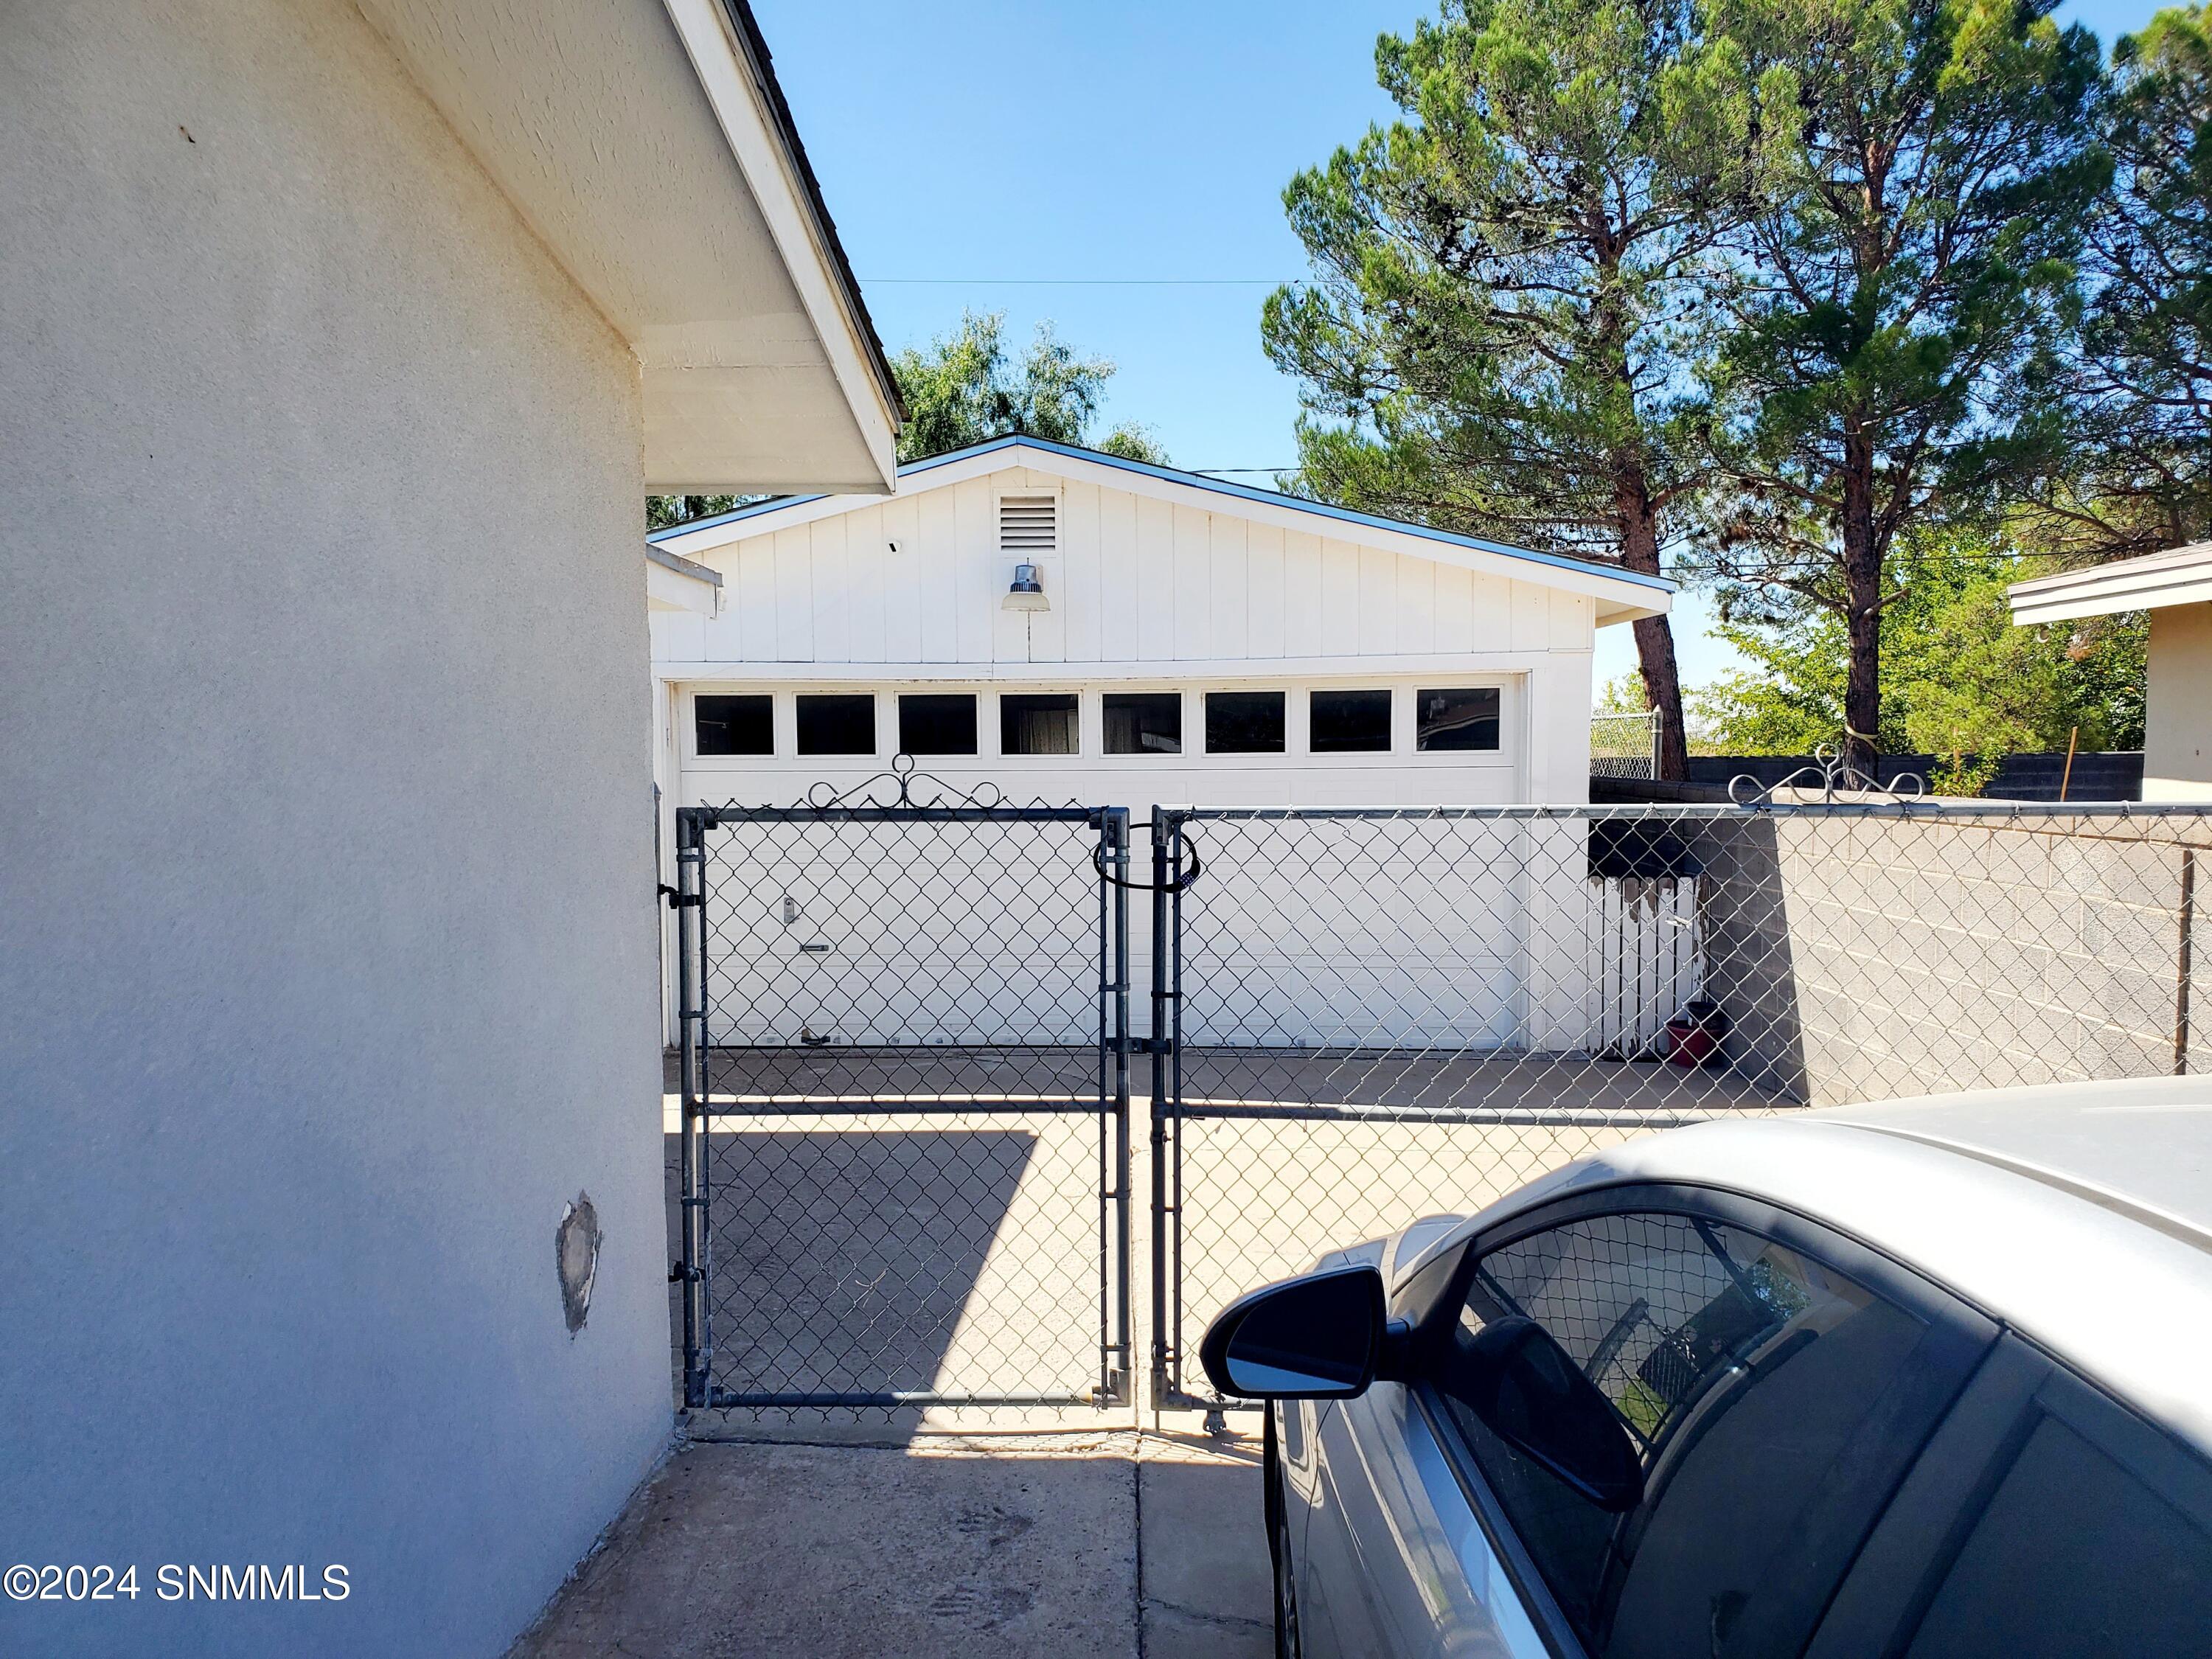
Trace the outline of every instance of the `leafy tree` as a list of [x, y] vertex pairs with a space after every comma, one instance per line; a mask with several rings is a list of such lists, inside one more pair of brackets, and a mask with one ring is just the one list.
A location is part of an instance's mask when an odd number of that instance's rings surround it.
[[2112, 85], [2100, 108], [2100, 132], [2117, 167], [2114, 184], [2089, 217], [2084, 263], [2093, 294], [2076, 343], [2053, 386], [2067, 400], [2069, 456], [2038, 497], [2038, 527], [2045, 544], [2088, 557], [2140, 554], [2212, 535], [2212, 21], [2198, 6], [2160, 12], [2141, 34], [2118, 41]]
[[[1302, 386], [1298, 487], [1317, 497], [1449, 528], [1603, 559], [1653, 574], [1700, 478], [1702, 453], [1686, 414], [1686, 368], [1711, 246], [1756, 173], [1755, 103], [1733, 43], [1701, 35], [1692, 0], [1443, 0], [1437, 20], [1377, 42], [1379, 82], [1407, 115], [1292, 179], [1284, 200], [1316, 276], [1269, 296], [1261, 319], [1265, 349]], [[1679, 672], [1666, 619], [1634, 623], [1646, 706], [1662, 711], [1662, 775], [1686, 775]]]
[[758, 497], [733, 495], [647, 495], [647, 528], [648, 532], [725, 513]]
[[2051, 459], [2064, 426], [2056, 410], [2029, 397], [2031, 373], [2057, 336], [2069, 298], [2080, 223], [2109, 171], [2085, 117], [2101, 67], [2094, 37], [2050, 21], [2051, 0], [1715, 0], [1713, 19], [1746, 49], [1785, 147], [1771, 201], [1735, 234], [1734, 279], [1720, 291], [1731, 328], [1712, 368], [1717, 404], [1713, 436], [1729, 483], [1715, 511], [1717, 574], [1734, 582], [1737, 617], [1778, 623], [1783, 641], [1803, 641], [1817, 611], [1838, 619], [1844, 674], [1838, 720], [1855, 762], [1869, 766], [1883, 720], [1882, 613], [1907, 590], [1885, 580], [1898, 538], [1932, 518], [2016, 492]]
[[[1110, 359], [1082, 356], [1056, 337], [1050, 322], [1040, 323], [1028, 350], [1018, 364], [1011, 359], [1004, 338], [1004, 314], [964, 313], [958, 329], [933, 341], [927, 351], [908, 348], [894, 356], [890, 363], [908, 415], [896, 446], [900, 461], [925, 459], [1010, 434], [1032, 435], [1157, 465], [1168, 465], [1168, 455], [1149, 428], [1129, 422], [1118, 425], [1094, 443], [1088, 434], [1106, 383], [1116, 370]], [[732, 495], [647, 496], [647, 530], [722, 514], [757, 497]]]
[[1165, 464], [1165, 453], [1146, 428], [1125, 422], [1093, 444], [1088, 434], [1115, 363], [1102, 356], [1084, 356], [1057, 337], [1050, 322], [1041, 323], [1020, 362], [1012, 361], [1004, 339], [1004, 313], [969, 313], [952, 333], [935, 338], [927, 351], [908, 347], [890, 361], [909, 417], [898, 441], [901, 460], [925, 459], [1012, 433], [1096, 448], [1131, 459]]
[[[2007, 599], [2008, 585], [2058, 567], [2054, 557], [2022, 558], [2002, 538], [1917, 530], [1893, 545], [1884, 579], [1895, 597], [1881, 612], [1883, 696], [1873, 730], [1883, 751], [1977, 758], [1985, 774], [2007, 752], [2064, 748], [2076, 727], [2083, 749], [2135, 748], [2142, 743], [2146, 623], [2141, 612], [2065, 624], [2014, 625]], [[1841, 732], [1847, 684], [1846, 621], [1836, 610], [1799, 597], [1776, 626], [1770, 612], [1753, 624], [1724, 612], [1717, 631], [1751, 659], [1754, 668], [1727, 675], [1693, 701], [1718, 752], [1804, 755]], [[1950, 792], [1972, 781], [1968, 767], [1954, 763]]]
[[1640, 673], [1630, 672], [1601, 682], [1594, 696], [1592, 714], [1600, 716], [1649, 714]]

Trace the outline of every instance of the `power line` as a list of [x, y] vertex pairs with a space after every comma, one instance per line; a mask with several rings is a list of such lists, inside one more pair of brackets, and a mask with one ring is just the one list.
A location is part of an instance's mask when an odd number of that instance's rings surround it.
[[1273, 474], [1296, 471], [1299, 469], [1294, 465], [1268, 467], [1201, 468], [1194, 467], [1181, 469], [1201, 476], [1212, 476], [1227, 474], [1266, 473]]

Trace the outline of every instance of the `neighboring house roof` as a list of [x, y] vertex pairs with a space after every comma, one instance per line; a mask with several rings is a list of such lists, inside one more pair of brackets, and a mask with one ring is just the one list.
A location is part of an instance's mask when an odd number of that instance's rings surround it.
[[2012, 585], [2008, 590], [2013, 621], [2020, 624], [2084, 617], [2130, 611], [2212, 601], [2212, 542], [2202, 542], [2157, 553], [2080, 568]]
[[902, 410], [892, 375], [744, 0], [358, 0], [362, 9], [438, 112], [562, 269], [635, 354], [641, 368], [646, 487], [657, 492], [836, 489], [882, 493], [892, 486]]
[[[902, 496], [1015, 468], [1052, 473], [1413, 556], [1593, 595], [1600, 624], [1666, 613], [1677, 585], [1671, 580], [1589, 561], [1506, 544], [1030, 436], [1011, 435], [899, 466], [895, 494]], [[655, 545], [693, 558], [741, 540], [843, 514], [870, 504], [872, 498], [856, 495], [817, 495], [766, 499], [717, 516], [665, 527], [647, 538]]]

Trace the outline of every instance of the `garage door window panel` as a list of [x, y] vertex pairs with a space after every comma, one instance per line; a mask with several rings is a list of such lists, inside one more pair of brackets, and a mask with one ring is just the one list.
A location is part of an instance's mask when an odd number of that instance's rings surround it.
[[[1599, 1214], [1536, 1232], [1483, 1255], [1439, 1365], [1445, 1412], [1578, 1637], [1594, 1656], [1750, 1655], [1802, 1649], [1847, 1562], [1925, 1434], [1964, 1378], [1969, 1360], [1956, 1334], [1794, 1246], [1710, 1216], [1654, 1211]], [[1644, 1468], [1644, 1498], [1625, 1514], [1608, 1514], [1494, 1434], [1473, 1409], [1470, 1340], [1492, 1320], [1517, 1316], [1540, 1322], [1610, 1402]]]
[[1279, 691], [1223, 691], [1205, 694], [1206, 739], [1208, 754], [1281, 754], [1285, 750], [1285, 695]]
[[802, 755], [848, 756], [872, 756], [877, 752], [875, 729], [875, 698], [870, 694], [799, 695], [796, 700], [798, 752]]
[[1497, 687], [1421, 689], [1416, 694], [1416, 748], [1424, 751], [1495, 751], [1500, 749], [1501, 693]]
[[1391, 692], [1386, 690], [1316, 690], [1310, 695], [1310, 748], [1312, 753], [1388, 752], [1391, 747]]
[[977, 752], [976, 697], [971, 694], [902, 694], [898, 698], [899, 751], [914, 756], [972, 756]]
[[1007, 755], [1073, 755], [1079, 752], [1079, 716], [1077, 694], [1003, 694], [1000, 700], [1001, 752]]
[[765, 756], [773, 754], [772, 697], [766, 694], [700, 694], [694, 700], [695, 752], [701, 757]]
[[1103, 697], [1105, 750], [1108, 754], [1180, 754], [1182, 750], [1182, 696], [1173, 693], [1109, 693]]

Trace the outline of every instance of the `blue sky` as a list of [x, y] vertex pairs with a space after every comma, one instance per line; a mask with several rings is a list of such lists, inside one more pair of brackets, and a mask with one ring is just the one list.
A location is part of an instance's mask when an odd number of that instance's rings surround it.
[[[1373, 41], [1383, 29], [1405, 30], [1426, 9], [1413, 0], [1122, 0], [1122, 3], [919, 5], [873, 0], [754, 0], [754, 8], [841, 234], [887, 347], [919, 344], [953, 326], [963, 308], [1005, 311], [1017, 340], [1048, 318], [1069, 343], [1116, 362], [1104, 416], [1151, 426], [1178, 465], [1204, 469], [1285, 467], [1294, 460], [1295, 391], [1259, 349], [1258, 307], [1271, 285], [1304, 274], [1304, 259], [1279, 205], [1288, 178], [1394, 112], [1373, 81]], [[1677, 636], [1687, 681], [1702, 684], [1734, 655], [1704, 633], [1710, 611], [1694, 594], [1677, 606]], [[2106, 42], [2146, 22], [2155, 8], [2145, 0], [2072, 0], [2060, 15], [2090, 26]], [[1596, 668], [1607, 678], [1633, 665], [1627, 629], [1601, 632]]]

